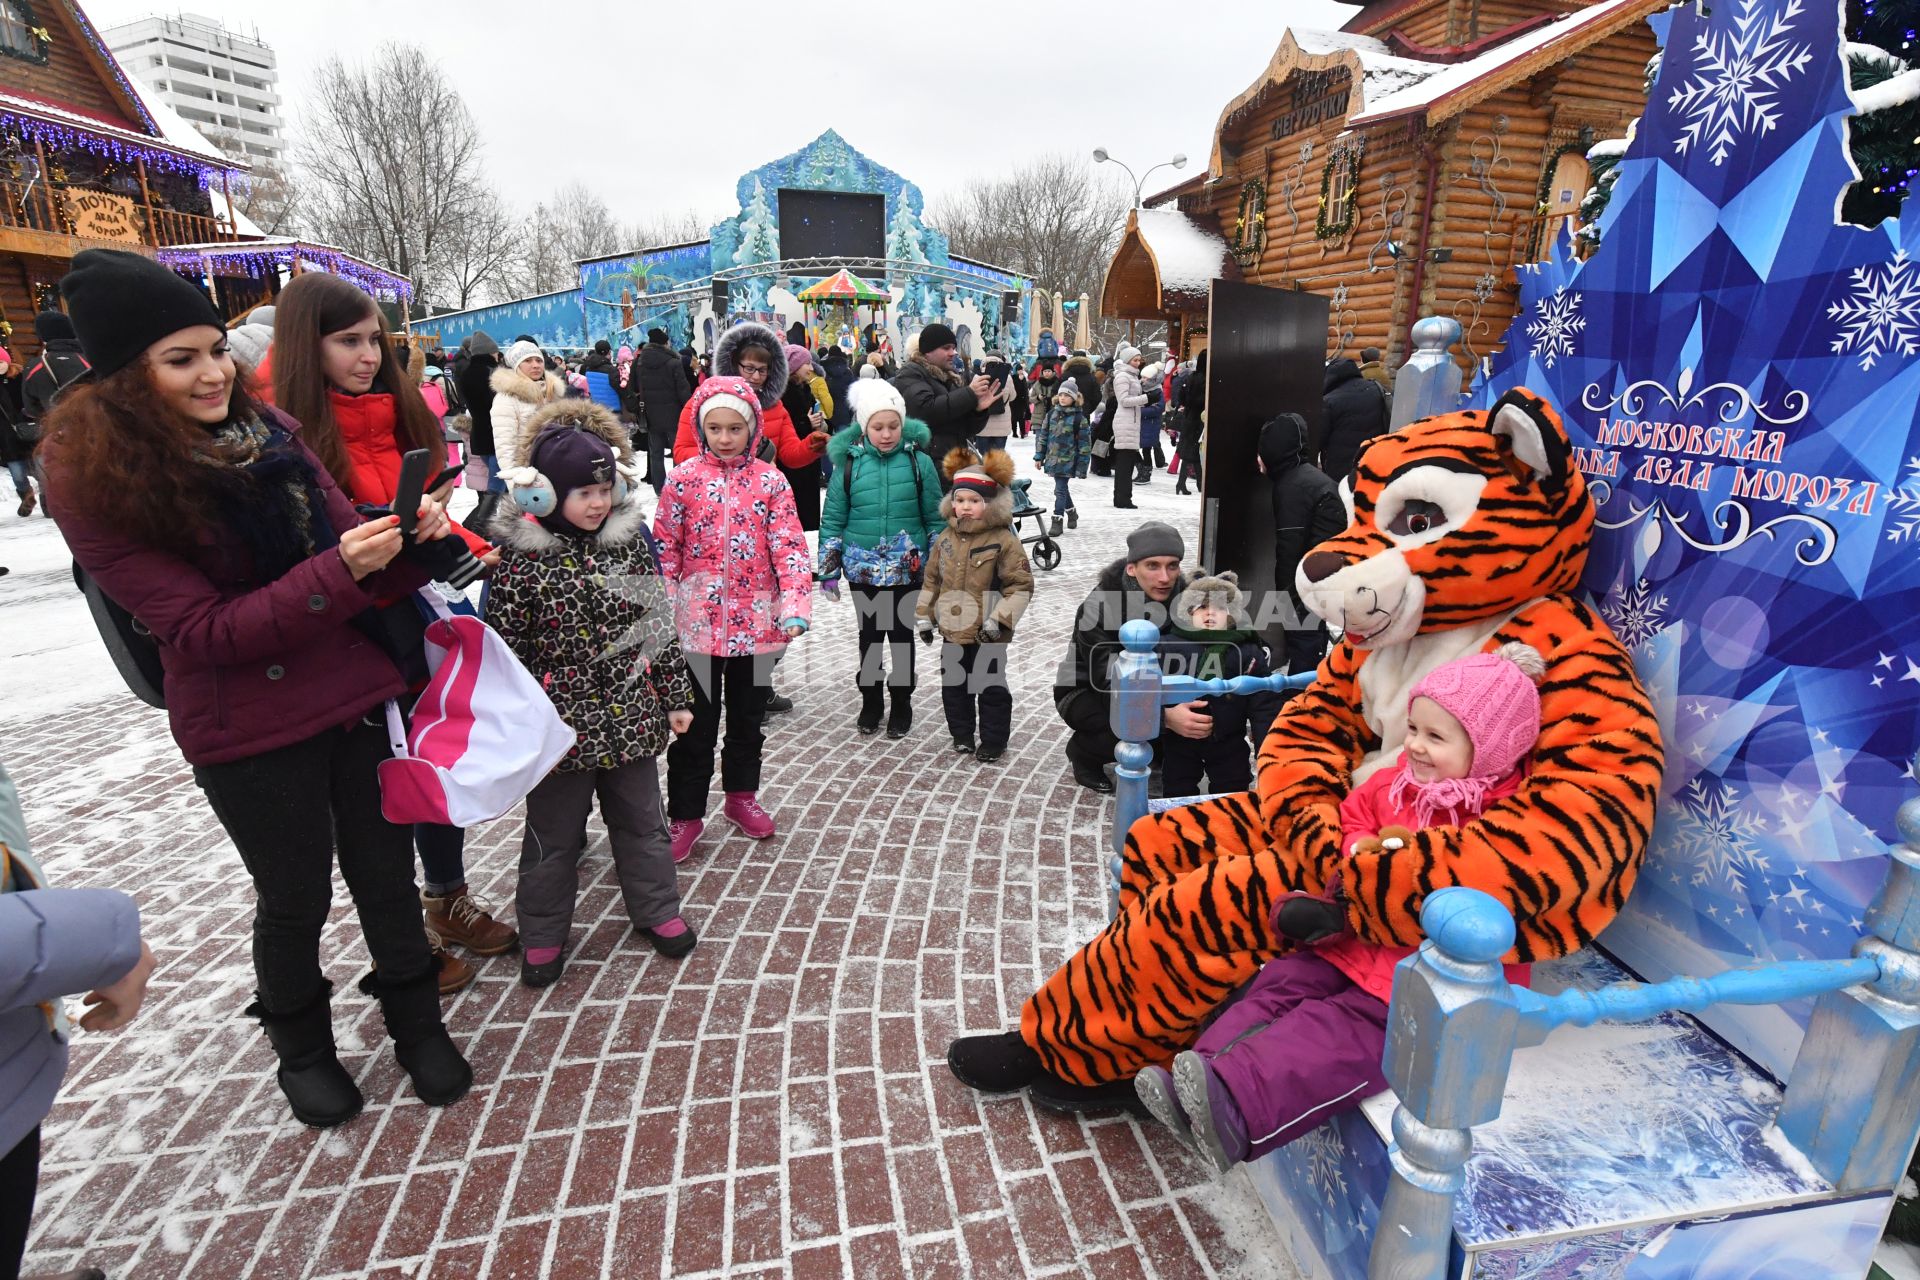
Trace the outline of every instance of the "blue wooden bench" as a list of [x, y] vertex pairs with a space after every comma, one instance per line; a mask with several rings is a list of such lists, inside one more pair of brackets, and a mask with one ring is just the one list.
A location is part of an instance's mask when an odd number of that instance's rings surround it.
[[[1920, 795], [1900, 809], [1901, 840], [1851, 960], [1795, 961], [1649, 984], [1603, 947], [1533, 967], [1532, 990], [1509, 987], [1496, 960], [1511, 944], [1513, 921], [1493, 898], [1462, 888], [1434, 894], [1421, 913], [1430, 941], [1397, 972], [1384, 1065], [1392, 1090], [1247, 1168], [1301, 1268], [1329, 1280], [1552, 1280], [1580, 1276], [1646, 1280], [1812, 1280], [1864, 1277], [1920, 1128]], [[1206, 682], [1161, 673], [1150, 624], [1127, 623], [1113, 671], [1113, 726], [1119, 738], [1113, 875], [1126, 831], [1138, 816], [1182, 802], [1147, 800], [1146, 779], [1162, 707], [1204, 695], [1308, 684], [1289, 676]], [[1783, 1080], [1729, 1046], [1727, 1009], [1817, 997], [1798, 1058]], [[1642, 878], [1668, 870], [1649, 862]]]

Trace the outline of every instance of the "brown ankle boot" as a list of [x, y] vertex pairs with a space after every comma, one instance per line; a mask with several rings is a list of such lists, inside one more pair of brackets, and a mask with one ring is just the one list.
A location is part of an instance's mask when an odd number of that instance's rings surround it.
[[517, 944], [519, 936], [514, 929], [494, 919], [486, 905], [470, 893], [464, 884], [453, 888], [444, 898], [421, 893], [421, 901], [428, 928], [446, 940], [464, 947], [478, 955], [491, 956], [504, 953]]
[[425, 931], [436, 967], [439, 995], [446, 996], [458, 992], [472, 982], [475, 976], [475, 970], [470, 964], [446, 950], [441, 936], [429, 925]]

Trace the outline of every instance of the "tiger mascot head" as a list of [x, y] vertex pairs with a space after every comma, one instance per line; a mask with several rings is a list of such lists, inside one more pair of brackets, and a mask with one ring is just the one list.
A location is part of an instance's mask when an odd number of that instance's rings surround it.
[[1532, 393], [1515, 389], [1486, 411], [1465, 411], [1429, 418], [1366, 442], [1355, 463], [1348, 529], [1310, 550], [1296, 570], [1296, 588], [1307, 606], [1361, 648], [1378, 649], [1508, 612], [1538, 598], [1572, 591], [1583, 573], [1595, 512], [1562, 422], [1552, 408]]

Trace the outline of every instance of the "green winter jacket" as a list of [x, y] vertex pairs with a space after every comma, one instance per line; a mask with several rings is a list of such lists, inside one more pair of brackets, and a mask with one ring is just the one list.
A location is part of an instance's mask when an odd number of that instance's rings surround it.
[[834, 470], [826, 484], [826, 501], [820, 524], [823, 576], [837, 576], [824, 563], [830, 544], [872, 549], [897, 533], [906, 532], [923, 556], [946, 523], [939, 511], [942, 493], [936, 462], [924, 450], [931, 436], [927, 425], [910, 417], [904, 423], [901, 446], [884, 455], [867, 442], [857, 423], [842, 429], [831, 438], [826, 449]]

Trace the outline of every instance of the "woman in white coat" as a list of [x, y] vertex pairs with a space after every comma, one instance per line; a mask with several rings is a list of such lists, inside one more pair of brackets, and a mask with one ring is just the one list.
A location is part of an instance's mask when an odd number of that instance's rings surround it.
[[523, 440], [532, 439], [526, 426], [540, 409], [565, 397], [566, 389], [561, 379], [547, 371], [542, 351], [535, 343], [521, 339], [509, 347], [502, 365], [491, 374], [490, 385], [494, 393], [491, 418], [499, 471], [503, 473], [523, 465], [525, 460], [520, 454]]
[[1112, 429], [1113, 506], [1117, 509], [1133, 509], [1132, 490], [1140, 458], [1141, 413], [1148, 400], [1139, 373], [1143, 360], [1142, 352], [1129, 345], [1122, 345], [1116, 354], [1112, 376], [1114, 403]]

